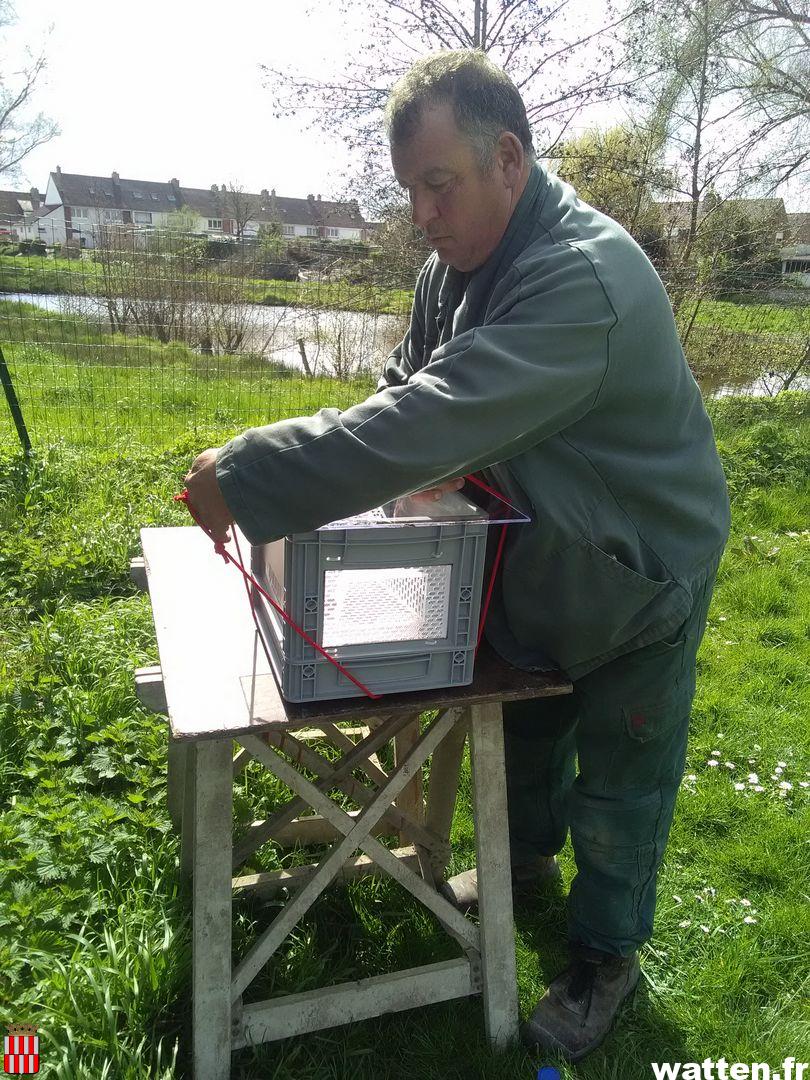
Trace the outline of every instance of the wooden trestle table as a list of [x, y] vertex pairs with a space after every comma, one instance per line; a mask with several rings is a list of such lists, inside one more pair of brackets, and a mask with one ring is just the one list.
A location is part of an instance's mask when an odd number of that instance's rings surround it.
[[[193, 934], [192, 957], [192, 1054], [195, 1080], [229, 1080], [233, 1050], [391, 1012], [476, 994], [483, 998], [485, 1030], [493, 1044], [504, 1047], [516, 1037], [518, 1019], [501, 708], [502, 701], [570, 693], [571, 687], [561, 674], [529, 674], [503, 663], [485, 646], [479, 651], [473, 683], [468, 687], [302, 704], [283, 701], [258, 641], [241, 576], [214, 553], [212, 542], [196, 527], [143, 529], [143, 560], [133, 560], [133, 576], [150, 590], [160, 665], [135, 672], [140, 700], [169, 717], [168, 810], [181, 839], [181, 871], [191, 877]], [[389, 874], [431, 911], [459, 945], [459, 958], [244, 1005], [245, 992], [313, 903], [334, 880], [381, 872]], [[464, 743], [469, 735], [479, 892], [478, 922], [463, 916], [440, 892], [450, 855], [450, 833]], [[289, 788], [293, 798], [266, 820], [252, 822], [245, 837], [233, 843], [232, 781], [252, 758]], [[250, 889], [267, 895], [287, 891], [289, 900], [240, 960], [232, 966], [232, 898]], [[270, 873], [239, 873], [239, 868], [268, 840], [283, 847], [328, 845], [318, 863]], [[386, 772], [376, 752], [393, 740], [395, 765]], [[345, 795], [358, 809], [347, 812], [329, 797], [330, 790]], [[422, 766], [432, 754], [428, 793], [423, 793]], [[379, 838], [393, 836], [399, 846], [389, 847]], [[329, 748], [329, 761], [318, 749]]]

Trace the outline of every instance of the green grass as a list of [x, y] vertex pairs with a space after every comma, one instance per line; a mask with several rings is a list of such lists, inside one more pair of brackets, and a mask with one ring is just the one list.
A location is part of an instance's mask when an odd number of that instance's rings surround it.
[[30, 255], [0, 255], [0, 292], [61, 293], [84, 295], [95, 295], [100, 279], [101, 266], [88, 260], [79, 260]]
[[[309, 380], [289, 368], [250, 354], [201, 355], [179, 342], [163, 344], [154, 338], [107, 333], [82, 316], [43, 311], [29, 304], [0, 301], [0, 340], [25, 420], [35, 439], [45, 441], [67, 436], [75, 444], [107, 446], [129, 436], [153, 446], [167, 445], [188, 431], [205, 430], [214, 426], [233, 433], [239, 428], [312, 412], [325, 403], [344, 408], [372, 393], [377, 379], [361, 374], [342, 382], [323, 375]], [[14, 430], [5, 404], [0, 410], [0, 435]]]
[[705, 394], [713, 393], [721, 389], [739, 392], [761, 379], [774, 392], [781, 389], [784, 378], [796, 369], [805, 356], [810, 335], [810, 305], [724, 301], [700, 299], [695, 316], [695, 300], [687, 300], [680, 309], [677, 318], [688, 361]]
[[[132, 669], [156, 659], [150, 605], [127, 578], [141, 525], [186, 523], [185, 512], [170, 499], [195, 451], [229, 433], [214, 427], [184, 435], [162, 450], [129, 441], [105, 447], [56, 445], [26, 467], [11, 443], [0, 445], [0, 844], [0, 990], [5, 1018], [40, 1023], [43, 1075], [68, 1080], [170, 1080], [188, 1075], [189, 895], [178, 876], [177, 849], [165, 809], [165, 719], [142, 710], [133, 694]], [[686, 775], [661, 879], [655, 938], [644, 950], [642, 986], [604, 1046], [576, 1068], [514, 1049], [498, 1057], [485, 1044], [480, 1004], [472, 1000], [406, 1013], [241, 1052], [234, 1059], [234, 1078], [308, 1080], [312, 1077], [533, 1080], [539, 1064], [558, 1064], [565, 1080], [647, 1080], [651, 1061], [702, 1061], [706, 1056], [779, 1065], [785, 1056], [810, 1057], [806, 996], [808, 964], [808, 752], [810, 641], [810, 400], [797, 393], [777, 400], [727, 399], [711, 408], [733, 495], [734, 531], [721, 567], [703, 647]], [[385, 879], [369, 879], [328, 893], [299, 926], [254, 990], [288, 992], [455, 955], [455, 947], [428, 916]], [[527, 1012], [564, 959], [564, 888], [553, 888], [516, 914], [520, 1007]], [[282, 796], [277, 786], [251, 764], [234, 790], [237, 830]], [[454, 827], [454, 870], [474, 860], [467, 766]], [[236, 904], [235, 949], [241, 954], [275, 909], [259, 902]], [[258, 852], [252, 868], [270, 870], [304, 855]], [[568, 849], [562, 859], [566, 886], [575, 869]]]
[[696, 319], [696, 324], [720, 327], [728, 330], [783, 334], [800, 334], [806, 336], [810, 331], [810, 305], [805, 304], [788, 305], [771, 302], [760, 303], [752, 302], [738, 302], [714, 300], [702, 300]]
[[[408, 313], [413, 297], [413, 289], [391, 288], [375, 284], [351, 284], [347, 282], [307, 281], [294, 282], [235, 275], [226, 271], [218, 273], [213, 265], [203, 271], [189, 271], [178, 261], [179, 273], [189, 284], [189, 294], [194, 295], [194, 282], [199, 283], [199, 297], [209, 297], [212, 284], [226, 286], [233, 301], [243, 299], [248, 302], [394, 314]], [[104, 296], [105, 280], [102, 265], [89, 259], [75, 260], [32, 255], [22, 256], [0, 255], [0, 294], [13, 292], [89, 296]], [[113, 272], [113, 280], [125, 282], [131, 273], [124, 260]], [[165, 273], [164, 266], [157, 266], [153, 273]]]

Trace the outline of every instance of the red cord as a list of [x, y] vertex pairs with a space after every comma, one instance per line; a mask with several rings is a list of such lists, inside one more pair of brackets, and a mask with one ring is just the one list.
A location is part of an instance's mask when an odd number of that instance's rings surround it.
[[[376, 700], [383, 696], [373, 692], [363, 684], [347, 669], [328, 653], [290, 617], [245, 568], [239, 551], [239, 559], [234, 559], [227, 550], [224, 542], [215, 540], [212, 533], [199, 517], [190, 501], [187, 489], [172, 498], [176, 501], [183, 502], [194, 520], [214, 542], [216, 552], [238, 569], [244, 577], [247, 589], [251, 583], [274, 609], [306, 642], [312, 646], [331, 663], [369, 698]], [[250, 597], [252, 611], [255, 623], [256, 619], [252, 597]]]
[[[173, 496], [174, 501], [183, 502], [195, 522], [214, 542], [215, 552], [238, 569], [243, 576], [253, 620], [268, 661], [272, 664], [258, 621], [251, 584], [302, 639], [312, 646], [367, 696], [376, 701], [383, 696], [372, 692], [300, 627], [296, 623], [245, 568], [235, 528], [234, 539], [237, 552], [236, 559], [228, 552], [224, 541], [216, 540], [211, 531], [201, 520], [190, 500], [188, 490]], [[500, 564], [506, 536], [507, 522], [501, 528], [498, 544], [480, 616], [475, 651], [477, 655], [483, 637], [483, 633], [497, 574]], [[516, 509], [503, 496], [473, 475], [469, 474], [464, 478], [497, 498], [512, 509]]]
[[475, 651], [477, 655], [483, 637], [483, 633], [493, 591], [497, 573], [500, 564], [506, 536], [507, 524], [502, 524], [494, 561], [490, 575], [485, 598], [481, 610]]

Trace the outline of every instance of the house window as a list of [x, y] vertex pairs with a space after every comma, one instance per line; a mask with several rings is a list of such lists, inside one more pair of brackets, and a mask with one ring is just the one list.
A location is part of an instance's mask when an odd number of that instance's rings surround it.
[[307, 227], [306, 235], [309, 237], [318, 237], [318, 231], [317, 227]]
[[139, 191], [132, 190], [132, 197], [137, 199], [141, 199], [143, 198], [143, 194]]
[[222, 219], [208, 219], [207, 226], [209, 230], [222, 230]]
[[[150, 198], [154, 201], [159, 201], [159, 197], [156, 193], [152, 193]], [[172, 201], [174, 200], [174, 196], [168, 196], [168, 198]]]
[[103, 212], [103, 221], [106, 223], [123, 223], [123, 218], [122, 211], [115, 209], [105, 209]]
[[73, 219], [86, 219], [89, 217], [87, 208], [79, 207], [73, 207], [71, 211], [71, 215]]
[[133, 217], [134, 223], [141, 224], [152, 224], [152, 213], [145, 211], [133, 211]]
[[326, 230], [327, 237], [335, 238], [339, 237], [339, 228], [329, 227]]
[[294, 235], [294, 226], [286, 224], [282, 226], [282, 231], [283, 235], [290, 236]]
[[775, 239], [778, 242], [782, 242], [784, 239], [784, 232], [776, 232]]

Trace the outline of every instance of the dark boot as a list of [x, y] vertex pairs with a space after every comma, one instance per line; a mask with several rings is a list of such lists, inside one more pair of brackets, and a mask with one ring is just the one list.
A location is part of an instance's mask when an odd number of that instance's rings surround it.
[[581, 946], [572, 950], [572, 960], [567, 969], [553, 980], [529, 1019], [521, 1028], [521, 1039], [529, 1048], [539, 1047], [561, 1053], [569, 1061], [576, 1062], [598, 1046], [610, 1030], [619, 1007], [635, 988], [639, 980], [640, 970], [637, 952], [625, 958]]
[[[536, 861], [527, 865], [512, 865], [512, 887], [514, 900], [522, 899], [532, 894], [539, 885], [547, 881], [559, 879], [560, 869], [554, 856], [538, 857]], [[463, 912], [477, 907], [478, 899], [477, 868], [473, 868], [449, 879], [441, 888], [441, 893]]]

